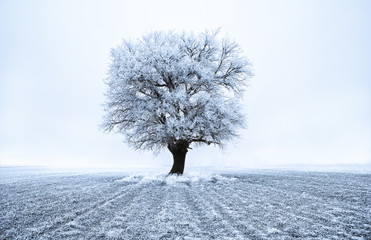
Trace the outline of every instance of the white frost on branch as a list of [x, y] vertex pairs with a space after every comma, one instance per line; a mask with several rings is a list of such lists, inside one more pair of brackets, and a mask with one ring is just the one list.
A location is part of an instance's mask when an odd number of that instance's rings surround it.
[[221, 40], [217, 39], [218, 31], [198, 34], [154, 32], [146, 35], [136, 42], [125, 41], [119, 46], [111, 51], [111, 62], [106, 82], [107, 86], [104, 123], [103, 128], [108, 132], [113, 131], [124, 134], [127, 143], [135, 149], [145, 149], [158, 150], [178, 141], [200, 144], [204, 143], [220, 145], [236, 136], [238, 129], [244, 125], [244, 119], [240, 107], [240, 99], [248, 79], [252, 76], [251, 65], [247, 59], [241, 56], [241, 51], [237, 43], [225, 38]]

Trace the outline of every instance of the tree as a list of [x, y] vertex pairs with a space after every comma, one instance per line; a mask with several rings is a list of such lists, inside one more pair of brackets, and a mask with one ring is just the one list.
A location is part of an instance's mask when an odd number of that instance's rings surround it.
[[111, 63], [109, 67], [108, 76], [105, 82], [107, 86], [105, 109], [106, 113], [103, 125], [104, 131], [121, 133], [126, 137], [125, 141], [134, 149], [157, 150], [167, 147], [173, 156], [173, 164], [170, 174], [183, 174], [186, 154], [191, 145], [214, 144], [219, 146], [238, 135], [237, 130], [244, 125], [244, 119], [240, 107], [240, 100], [248, 79], [252, 76], [250, 62], [245, 58], [241, 56], [241, 49], [237, 43], [226, 38], [218, 39], [218, 31], [212, 32], [206, 32], [199, 34], [190, 33], [158, 32], [150, 33], [135, 41], [124, 40], [122, 44], [111, 50]]

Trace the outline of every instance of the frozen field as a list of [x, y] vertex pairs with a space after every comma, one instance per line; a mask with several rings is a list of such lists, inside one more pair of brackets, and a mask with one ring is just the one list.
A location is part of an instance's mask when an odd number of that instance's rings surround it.
[[2, 167], [0, 171], [0, 239], [293, 239], [371, 239], [371, 174], [363, 173], [340, 173], [281, 171], [263, 171], [215, 174], [187, 174], [181, 177], [168, 177], [164, 174], [86, 173], [61, 173], [25, 171], [21, 169]]

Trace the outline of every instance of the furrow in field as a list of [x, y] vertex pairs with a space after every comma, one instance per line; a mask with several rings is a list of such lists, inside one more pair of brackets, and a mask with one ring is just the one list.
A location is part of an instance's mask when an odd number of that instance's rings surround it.
[[244, 239], [244, 231], [240, 227], [241, 223], [238, 217], [238, 213], [234, 211], [230, 208], [231, 199], [225, 198], [220, 198], [221, 192], [222, 194], [230, 197], [228, 189], [226, 185], [216, 182], [210, 181], [212, 182], [201, 182], [196, 184], [190, 189], [189, 198], [189, 203], [193, 212], [200, 220], [200, 227], [202, 231], [212, 238], [222, 237], [224, 239]]
[[197, 216], [193, 215], [189, 203], [189, 195], [190, 183], [177, 183], [164, 186], [163, 190], [165, 194], [161, 207], [161, 210], [155, 217], [158, 229], [157, 239], [188, 239], [186, 238], [194, 239], [198, 239], [203, 236], [204, 236], [199, 228], [200, 222]]
[[[138, 194], [138, 189], [135, 184], [115, 184], [116, 187], [113, 188], [103, 196], [100, 198], [95, 198], [85, 203], [83, 207], [78, 209], [74, 209], [73, 213], [59, 220], [49, 227], [42, 230], [41, 235], [46, 238], [55, 237], [60, 237], [64, 238], [68, 237], [79, 236], [85, 232], [86, 237], [94, 238], [98, 236], [97, 234], [101, 229], [101, 223], [105, 218], [111, 219], [116, 212], [117, 202], [121, 202], [123, 204], [130, 204]], [[90, 231], [86, 232], [87, 228]], [[98, 191], [101, 189], [95, 189]]]
[[157, 229], [157, 223], [154, 217], [161, 211], [161, 207], [165, 193], [161, 189], [161, 183], [138, 183], [133, 186], [137, 189], [133, 192], [135, 196], [131, 201], [124, 204], [122, 201], [116, 201], [115, 215], [110, 218], [106, 218], [106, 220], [102, 222], [99, 236], [106, 238], [133, 239], [148, 239], [156, 233]]

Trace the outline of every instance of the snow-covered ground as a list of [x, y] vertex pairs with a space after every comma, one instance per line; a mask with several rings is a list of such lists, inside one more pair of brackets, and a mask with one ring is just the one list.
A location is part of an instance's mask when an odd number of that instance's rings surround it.
[[178, 177], [156, 172], [132, 174], [112, 171], [107, 173], [70, 171], [66, 172], [44, 171], [28, 168], [0, 167], [0, 239], [292, 239], [371, 239], [371, 174], [366, 172], [348, 173], [343, 171], [331, 172], [318, 171], [312, 172], [285, 170], [223, 171], [205, 171], [197, 173], [189, 168], [184, 176]]

